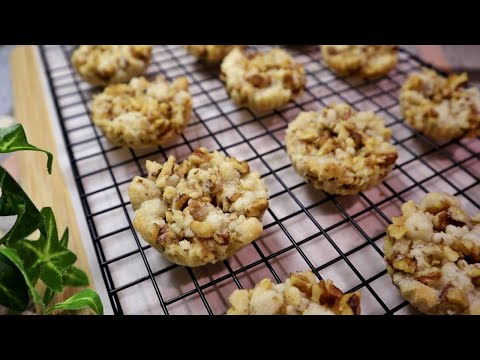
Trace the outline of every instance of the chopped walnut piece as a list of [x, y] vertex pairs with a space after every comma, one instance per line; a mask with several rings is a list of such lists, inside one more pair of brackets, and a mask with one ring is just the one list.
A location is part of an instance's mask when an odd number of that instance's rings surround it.
[[403, 271], [409, 273], [414, 273], [416, 268], [416, 261], [413, 259], [408, 258], [402, 255], [397, 255], [393, 261], [392, 260], [392, 265], [395, 269]]
[[179, 196], [174, 205], [175, 209], [182, 210], [188, 205], [189, 196], [187, 194], [183, 194]]

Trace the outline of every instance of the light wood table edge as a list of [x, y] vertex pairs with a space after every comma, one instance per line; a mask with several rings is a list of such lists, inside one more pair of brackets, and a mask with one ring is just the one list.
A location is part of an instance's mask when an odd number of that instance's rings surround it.
[[444, 71], [451, 71], [451, 65], [447, 59], [447, 57], [444, 51], [440, 45], [417, 45], [420, 57], [427, 62], [431, 63], [433, 65], [437, 68]]

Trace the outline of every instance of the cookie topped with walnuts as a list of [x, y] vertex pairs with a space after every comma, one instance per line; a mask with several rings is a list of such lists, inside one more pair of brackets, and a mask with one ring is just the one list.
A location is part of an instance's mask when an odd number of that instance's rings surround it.
[[391, 130], [385, 127], [383, 120], [380, 116], [371, 111], [357, 112], [347, 104], [337, 104], [326, 108], [319, 112], [301, 112], [294, 121], [290, 123], [286, 132], [286, 145], [288, 154], [296, 171], [317, 188], [332, 194], [348, 195], [368, 190], [377, 184], [391, 171], [398, 157], [396, 149], [390, 142]]
[[239, 161], [232, 157], [227, 157], [218, 152], [209, 153], [206, 148], [200, 148], [192, 153], [186, 160], [178, 164], [174, 156], [170, 156], [164, 164], [150, 161], [146, 163], [148, 174], [147, 178], [135, 177], [129, 187], [128, 193], [135, 215], [133, 226], [150, 245], [160, 252], [169, 260], [177, 264], [192, 267], [215, 263], [229, 257], [259, 237], [263, 230], [261, 219], [268, 206], [268, 196], [266, 187], [258, 172], [250, 171], [248, 163]]
[[229, 298], [231, 306], [227, 311], [227, 315], [360, 315], [361, 309], [361, 292], [345, 294], [335, 286], [332, 281], [318, 281], [315, 275], [309, 271], [298, 273], [290, 274], [289, 278], [283, 284], [273, 284], [270, 279], [264, 279], [257, 284], [254, 289], [246, 290], [235, 290]]
[[243, 45], [186, 45], [187, 51], [199, 59], [204, 60], [210, 63], [218, 63], [222, 61], [229, 52], [233, 49], [237, 47], [242, 48], [245, 46]]
[[385, 259], [388, 271], [403, 297], [422, 312], [430, 314], [480, 314], [480, 213], [472, 217], [462, 207], [459, 199], [444, 193], [429, 193], [417, 204], [413, 201], [406, 202], [401, 206], [402, 216], [392, 218], [393, 224], [388, 227], [384, 245]]
[[127, 82], [134, 77], [142, 75], [146, 70], [150, 62], [152, 53], [152, 45], [80, 45], [73, 53], [71, 59], [73, 67], [84, 80], [93, 85], [100, 86], [105, 86], [110, 84]]
[[376, 78], [384, 75], [391, 71], [397, 64], [397, 46], [391, 45], [322, 45], [321, 48], [323, 59], [327, 65], [340, 75], [358, 75], [365, 78]]
[[445, 77], [430, 69], [424, 69], [420, 72], [411, 74], [402, 86], [400, 94], [400, 104], [402, 113], [406, 120], [413, 128], [426, 135], [435, 139], [452, 139], [464, 136], [480, 136], [480, 92], [478, 88], [464, 86], [469, 81], [466, 73], [449, 75]]
[[169, 84], [162, 76], [158, 76], [154, 81], [149, 81], [143, 77], [133, 79], [127, 84], [116, 84], [108, 86], [104, 91], [94, 97], [92, 107], [92, 115], [93, 121], [104, 133], [111, 142], [117, 145], [125, 145], [132, 148], [148, 148], [163, 145], [180, 134], [189, 123], [192, 110], [192, 99], [189, 92], [187, 78], [181, 77]]
[[297, 94], [304, 88], [305, 82], [304, 69], [302, 65], [296, 64], [290, 55], [285, 51], [279, 48], [274, 48], [265, 52], [248, 53], [236, 47], [226, 56], [221, 65], [221, 77], [225, 81], [227, 89], [232, 99], [240, 106], [246, 106], [253, 110], [265, 111], [270, 110], [286, 105]]

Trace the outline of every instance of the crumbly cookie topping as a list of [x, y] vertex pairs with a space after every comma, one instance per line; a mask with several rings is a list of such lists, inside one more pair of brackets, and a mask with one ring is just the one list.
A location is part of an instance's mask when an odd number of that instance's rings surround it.
[[401, 110], [407, 122], [420, 132], [433, 138], [444, 139], [451, 139], [463, 136], [480, 136], [480, 92], [476, 87], [465, 88], [468, 78], [467, 73], [453, 74], [448, 77], [444, 77], [432, 70], [424, 68], [422, 72], [411, 74], [402, 87], [400, 95]]
[[270, 279], [264, 279], [257, 284], [254, 289], [246, 290], [235, 290], [229, 298], [231, 307], [227, 312], [228, 315], [359, 315], [361, 311], [360, 303], [361, 299], [360, 292], [345, 294], [340, 290], [334, 286], [332, 281], [318, 281], [312, 272], [307, 272], [291, 274], [284, 284], [273, 284]]
[[425, 196], [418, 205], [414, 201], [409, 201], [402, 205], [402, 216], [393, 218], [393, 224], [388, 227], [384, 248], [387, 267], [395, 285], [398, 286], [403, 296], [422, 312], [434, 314], [480, 314], [480, 213], [473, 217], [464, 211], [459, 200], [451, 195], [440, 193], [430, 193]]
[[181, 265], [198, 266], [223, 260], [259, 237], [263, 230], [261, 218], [268, 206], [268, 196], [266, 187], [259, 173], [250, 171], [248, 164], [225, 156], [217, 152], [210, 153], [203, 147], [193, 153], [184, 161], [178, 164], [172, 155], [164, 165], [147, 160], [148, 178], [135, 177], [129, 188], [129, 196], [136, 216], [133, 223], [144, 239], [171, 261]]
[[188, 90], [188, 80], [184, 77], [179, 78], [170, 84], [162, 77], [158, 77], [155, 81], [149, 82], [144, 77], [132, 79], [129, 84], [117, 84], [108, 86], [102, 93], [94, 97], [92, 108], [92, 115], [94, 123], [101, 128], [107, 138], [114, 143], [120, 145], [126, 145], [133, 148], [143, 148], [152, 147], [164, 144], [182, 132], [190, 120], [192, 109], [192, 99]]
[[305, 79], [303, 66], [296, 64], [288, 53], [281, 49], [275, 48], [263, 53], [248, 54], [240, 49], [236, 48], [229, 53], [223, 61], [221, 67], [223, 79], [226, 83], [227, 90], [234, 101], [241, 106], [246, 106], [254, 110], [269, 110], [277, 108], [287, 104], [291, 99], [303, 89], [305, 84]]
[[302, 112], [289, 126], [286, 133], [286, 143], [288, 153], [297, 172], [317, 188], [322, 189], [332, 194], [352, 194], [372, 188], [389, 173], [397, 160], [398, 154], [395, 148], [390, 142], [391, 130], [385, 127], [382, 119], [373, 112], [356, 112], [348, 104], [339, 104], [324, 108], [321, 112]]
[[142, 75], [148, 67], [151, 58], [152, 46], [148, 45], [82, 45], [73, 52], [71, 61], [74, 67], [83, 79], [93, 85], [104, 86], [115, 83], [127, 82], [133, 77]]

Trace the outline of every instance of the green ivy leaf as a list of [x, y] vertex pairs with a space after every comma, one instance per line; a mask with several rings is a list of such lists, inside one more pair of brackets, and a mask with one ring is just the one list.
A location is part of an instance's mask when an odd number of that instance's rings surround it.
[[19, 124], [10, 127], [0, 128], [0, 153], [8, 153], [17, 151], [22, 150], [29, 150], [43, 152], [47, 155], [47, 165], [48, 173], [51, 174], [53, 158], [52, 154], [49, 152], [38, 148], [28, 143], [23, 127]]
[[11, 246], [17, 241], [26, 237], [34, 232], [40, 225], [43, 219], [40, 213], [22, 189], [4, 168], [0, 167], [0, 216], [7, 216], [18, 215], [15, 223], [10, 230], [4, 237], [0, 239], [0, 244], [6, 243], [8, 247]]
[[60, 241], [61, 246], [68, 248], [69, 235], [68, 228], [66, 228], [62, 237]]
[[45, 291], [43, 298], [43, 303], [47, 306], [49, 305], [55, 294], [55, 293], [56, 292], [49, 288], [48, 287]]
[[[68, 229], [66, 229], [59, 241], [54, 215], [50, 208], [44, 208], [40, 213], [35, 206], [12, 177], [0, 166], [0, 216], [17, 216], [16, 222], [5, 236], [0, 239], [0, 245], [5, 243], [9, 248], [0, 247], [0, 303], [5, 305], [14, 310], [23, 311], [28, 305], [28, 292], [29, 290], [35, 303], [39, 304], [43, 314], [46, 305], [53, 299], [55, 292], [63, 292], [64, 285], [71, 286], [83, 286], [88, 285], [88, 278], [84, 272], [73, 266], [76, 260], [75, 254], [68, 250]], [[0, 154], [22, 150], [28, 150], [44, 152], [47, 156], [47, 169], [51, 174], [53, 157], [50, 152], [40, 149], [28, 143], [23, 127], [19, 124], [8, 128], [0, 128]], [[103, 314], [103, 306], [97, 293], [87, 288], [63, 302], [59, 303], [48, 309], [47, 314], [57, 310], [75, 310], [88, 307], [98, 314]], [[47, 288], [42, 299], [34, 287], [39, 278], [44, 282]], [[40, 232], [39, 240], [33, 241], [24, 239], [39, 228]]]
[[21, 273], [23, 278], [23, 282], [27, 287], [30, 292], [35, 303], [41, 305], [43, 310], [43, 302], [40, 296], [36, 290], [35, 285], [36, 281], [32, 281], [28, 275], [25, 269], [24, 264], [15, 250], [10, 248], [0, 247], [0, 254], [12, 262]]
[[0, 253], [0, 304], [10, 309], [17, 311], [23, 311], [27, 309], [29, 298], [28, 289], [22, 274], [18, 268], [4, 255]]
[[71, 286], [76, 287], [87, 286], [89, 285], [89, 281], [87, 276], [85, 272], [76, 267], [72, 266], [73, 267], [68, 268], [66, 272], [63, 277], [63, 285], [66, 286]]
[[57, 292], [63, 292], [63, 276], [68, 268], [74, 264], [77, 258], [74, 253], [62, 246], [58, 238], [57, 230], [54, 216], [51, 208], [43, 208], [41, 214], [44, 220], [40, 230], [40, 236], [38, 240], [34, 241], [23, 239], [14, 245], [20, 256], [24, 261], [25, 267], [30, 278], [35, 281], [39, 278], [44, 282], [47, 287]]
[[56, 310], [78, 310], [84, 308], [89, 308], [93, 310], [97, 315], [103, 315], [103, 306], [99, 296], [96, 292], [90, 289], [86, 289], [79, 292], [63, 302], [59, 303], [48, 309], [47, 309], [46, 313], [48, 314]]

